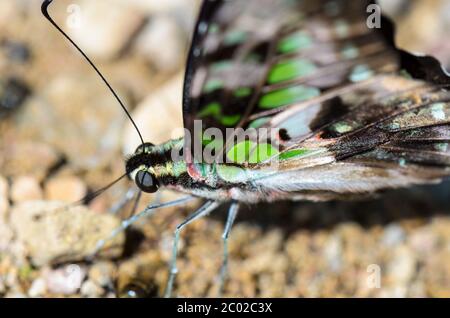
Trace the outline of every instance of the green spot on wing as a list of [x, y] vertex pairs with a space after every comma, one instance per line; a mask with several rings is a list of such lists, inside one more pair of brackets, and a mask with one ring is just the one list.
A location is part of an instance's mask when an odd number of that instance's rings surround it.
[[297, 102], [303, 101], [320, 95], [320, 90], [316, 88], [305, 86], [299, 85], [274, 91], [263, 95], [259, 102], [259, 107], [266, 109], [276, 108], [282, 106], [288, 105]]
[[249, 154], [251, 150], [254, 145], [255, 144], [251, 141], [245, 140], [247, 141], [244, 141], [240, 142], [231, 148], [227, 153], [227, 158], [232, 162], [239, 163], [243, 163], [247, 161], [248, 161]]
[[211, 34], [215, 34], [219, 32], [219, 26], [217, 24], [211, 23], [213, 24], [210, 24], [208, 31]]
[[209, 93], [216, 90], [223, 88], [223, 81], [219, 79], [211, 79], [206, 82], [204, 87], [203, 88], [203, 92], [205, 93]]
[[363, 65], [358, 65], [354, 67], [352, 71], [350, 76], [350, 80], [353, 82], [357, 82], [369, 79], [374, 73], [367, 65], [361, 64]]
[[332, 129], [341, 134], [343, 134], [349, 132], [353, 130], [353, 127], [349, 124], [345, 122], [337, 122], [339, 123], [335, 123], [332, 127]]
[[359, 52], [358, 48], [351, 44], [346, 44], [342, 49], [341, 53], [342, 55], [345, 59], [353, 59], [358, 57], [359, 56]]
[[311, 151], [307, 149], [296, 149], [292, 150], [289, 150], [280, 154], [279, 157], [280, 160], [285, 160], [297, 157], [303, 156], [307, 154], [311, 153]]
[[247, 38], [247, 33], [243, 31], [238, 30], [234, 30], [229, 32], [225, 35], [223, 42], [225, 46], [230, 46], [239, 44], [245, 42], [245, 41]]
[[241, 117], [242, 116], [238, 114], [234, 115], [222, 115], [221, 109], [221, 105], [217, 102], [213, 102], [208, 104], [198, 113], [199, 118], [207, 117], [211, 116], [217, 120], [220, 121], [221, 124], [225, 126], [232, 126], [238, 123]]
[[211, 65], [211, 70], [214, 71], [220, 71], [225, 70], [229, 68], [233, 65], [231, 61], [227, 60], [224, 60], [216, 62], [212, 64]]
[[255, 164], [264, 161], [277, 154], [279, 151], [270, 144], [266, 143], [262, 143], [258, 144], [250, 140], [246, 140], [238, 143], [230, 149], [227, 153], [227, 159], [235, 163], [242, 163], [246, 162]]
[[349, 24], [344, 20], [340, 19], [335, 22], [335, 31], [338, 36], [338, 37], [343, 38], [348, 36], [349, 34]]
[[246, 182], [247, 180], [245, 170], [241, 168], [234, 166], [229, 166], [220, 164], [216, 166], [216, 169], [219, 176], [224, 180], [230, 182]]
[[220, 122], [225, 126], [233, 126], [237, 124], [241, 118], [241, 115], [237, 114], [236, 115], [232, 115], [226, 116], [224, 115], [220, 117]]
[[276, 64], [270, 71], [268, 79], [268, 82], [272, 84], [305, 76], [312, 74], [316, 69], [315, 64], [307, 60], [301, 59], [297, 60], [284, 61]]
[[261, 127], [270, 121], [271, 118], [269, 117], [263, 117], [265, 118], [260, 118], [253, 121], [249, 124], [249, 127], [252, 128], [259, 128]]
[[245, 87], [239, 87], [241, 88], [237, 88], [233, 93], [234, 96], [238, 98], [242, 98], [246, 97], [250, 95], [252, 91], [251, 88]]
[[294, 52], [311, 47], [312, 43], [312, 38], [305, 33], [300, 31], [289, 35], [282, 39], [278, 44], [278, 51], [281, 53], [290, 53]]

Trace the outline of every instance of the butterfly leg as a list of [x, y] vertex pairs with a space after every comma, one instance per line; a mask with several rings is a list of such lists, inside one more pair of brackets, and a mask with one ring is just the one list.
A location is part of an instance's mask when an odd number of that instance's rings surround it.
[[219, 203], [212, 201], [208, 201], [196, 211], [189, 216], [181, 223], [177, 226], [175, 230], [173, 235], [172, 256], [170, 263], [169, 279], [168, 280], [165, 293], [165, 297], [171, 297], [175, 277], [178, 271], [176, 264], [178, 248], [178, 244], [181, 231], [184, 227], [192, 222], [205, 216], [218, 207]]
[[113, 214], [117, 214], [118, 212], [124, 208], [124, 206], [134, 198], [136, 194], [136, 190], [135, 188], [131, 188], [126, 192], [125, 196], [117, 202], [109, 209], [109, 213]]
[[[113, 230], [107, 238], [98, 241], [94, 250], [88, 258], [89, 260], [94, 258], [97, 253], [104, 247], [107, 242], [113, 239], [123, 231], [127, 229], [131, 225], [139, 220], [143, 217], [153, 215], [156, 209], [166, 207], [180, 205], [184, 203], [193, 199], [194, 197], [188, 196], [169, 202], [158, 204], [151, 204], [142, 211], [136, 214], [133, 214], [130, 218], [126, 219], [121, 222], [120, 226]], [[134, 205], [137, 206], [137, 204]]]
[[220, 272], [219, 293], [219, 297], [223, 294], [224, 286], [228, 273], [228, 240], [230, 232], [236, 217], [239, 209], [239, 205], [237, 202], [233, 202], [230, 207], [228, 213], [227, 219], [222, 237], [223, 245], [223, 255], [222, 264]]

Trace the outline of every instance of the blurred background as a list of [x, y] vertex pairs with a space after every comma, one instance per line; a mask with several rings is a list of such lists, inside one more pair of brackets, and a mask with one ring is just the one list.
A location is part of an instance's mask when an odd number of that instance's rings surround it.
[[[0, 1], [0, 297], [118, 297], [131, 287], [146, 297], [162, 296], [166, 282], [172, 230], [199, 202], [178, 208], [164, 209], [148, 220], [135, 224], [130, 231], [120, 235], [90, 263], [85, 261], [99, 239], [103, 239], [129, 215], [132, 207], [129, 203], [117, 214], [107, 212], [123, 198], [132, 184], [125, 179], [84, 206], [68, 209], [57, 209], [59, 202], [73, 202], [109, 183], [124, 172], [124, 156], [133, 152], [138, 143], [137, 135], [111, 94], [90, 67], [41, 14], [39, 0]], [[231, 234], [230, 245], [230, 276], [224, 296], [249, 297], [450, 297], [450, 183], [446, 182], [440, 185], [388, 192], [376, 198], [359, 202], [303, 203], [282, 203], [249, 207], [240, 214]], [[158, 143], [179, 135], [182, 126], [181, 107], [182, 78], [191, 34], [200, 0], [55, 0], [50, 10], [54, 18], [93, 60], [125, 102], [146, 140]], [[450, 70], [450, 0], [385, 0], [381, 2], [383, 13], [393, 18], [399, 27], [396, 40], [400, 48], [436, 56]], [[221, 211], [190, 225], [182, 235], [178, 274], [175, 294], [179, 296], [216, 296], [221, 258], [221, 235], [225, 213]], [[174, 200], [178, 195], [164, 190], [159, 197], [144, 195], [140, 208], [151, 202]]]

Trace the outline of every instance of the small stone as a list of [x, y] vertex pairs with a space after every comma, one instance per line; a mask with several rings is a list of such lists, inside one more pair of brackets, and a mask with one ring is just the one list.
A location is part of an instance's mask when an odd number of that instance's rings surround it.
[[87, 54], [97, 58], [110, 59], [118, 56], [129, 42], [130, 39], [140, 27], [144, 21], [145, 17], [142, 13], [120, 1], [103, 0], [91, 1], [86, 0], [81, 2], [78, 7], [74, 7], [73, 18], [68, 24], [69, 34], [78, 45], [83, 48]]
[[[40, 92], [43, 96], [36, 96], [29, 98], [17, 122], [17, 129], [24, 132], [24, 137], [33, 140], [39, 140], [52, 147], [56, 151], [64, 155], [73, 168], [92, 169], [108, 163], [120, 148], [120, 137], [121, 129], [126, 118], [120, 106], [114, 104], [114, 99], [95, 74], [78, 74], [64, 75], [54, 78]], [[113, 85], [116, 91], [126, 105], [130, 104], [128, 94], [118, 85]], [[21, 157], [23, 162], [33, 156], [32, 150], [27, 157]]]
[[86, 270], [82, 267], [75, 264], [70, 264], [58, 269], [45, 271], [44, 276], [45, 281], [49, 292], [53, 294], [57, 294], [68, 295], [75, 294], [79, 290], [84, 279], [86, 275]]
[[[41, 182], [47, 175], [49, 170], [54, 167], [60, 158], [59, 154], [55, 150], [54, 148], [45, 143], [29, 141], [16, 142], [15, 143], [6, 141], [5, 148], [1, 151], [4, 155], [3, 162], [0, 167], [3, 171], [7, 171], [9, 176], [21, 176], [23, 175], [32, 176]], [[27, 130], [33, 125], [28, 122]], [[27, 108], [25, 112], [29, 111]], [[25, 138], [29, 138], [26, 135]]]
[[0, 118], [3, 116], [16, 110], [21, 106], [30, 93], [30, 90], [26, 84], [19, 79], [15, 78], [9, 78], [5, 80], [0, 80]]
[[335, 235], [332, 235], [325, 244], [324, 249], [324, 256], [328, 263], [329, 269], [334, 272], [338, 272], [341, 270], [342, 266], [342, 242], [339, 236]]
[[100, 297], [104, 294], [104, 290], [103, 288], [99, 286], [91, 280], [88, 280], [82, 284], [80, 292], [82, 296], [92, 298], [96, 298]]
[[429, 227], [425, 227], [427, 228], [418, 229], [412, 233], [409, 239], [409, 244], [414, 251], [419, 255], [427, 255], [434, 252], [438, 241], [436, 233]]
[[13, 180], [13, 183], [11, 189], [11, 199], [16, 203], [28, 201], [39, 200], [43, 198], [43, 193], [38, 181], [34, 177], [28, 176], [22, 176]]
[[0, 277], [0, 296], [4, 294], [6, 291], [6, 283], [5, 285], [4, 279], [1, 275]]
[[[127, 2], [139, 9], [151, 14], [166, 13], [175, 10], [179, 8], [186, 8], [186, 0], [169, 0], [159, 1], [137, 0], [130, 0]], [[193, 7], [193, 5], [197, 6], [199, 2], [198, 0], [189, 1], [189, 6]]]
[[393, 251], [393, 255], [391, 261], [387, 265], [387, 272], [389, 276], [390, 280], [394, 285], [394, 287], [406, 287], [414, 275], [416, 271], [416, 260], [413, 253], [410, 249], [403, 245], [397, 248]]
[[[58, 262], [78, 261], [90, 256], [99, 241], [108, 237], [114, 229], [119, 227], [120, 221], [117, 217], [107, 214], [97, 214], [82, 206], [65, 206], [57, 202], [31, 201], [15, 206], [11, 213], [11, 225], [15, 231], [18, 241], [24, 245], [33, 264], [37, 266]], [[124, 234], [120, 233], [114, 240], [107, 241], [105, 248], [101, 251], [99, 256], [114, 257], [121, 255], [124, 242]]]
[[87, 187], [83, 181], [79, 178], [74, 176], [60, 176], [62, 177], [51, 178], [45, 185], [45, 199], [52, 201], [75, 202], [83, 198], [87, 193]]
[[47, 286], [46, 282], [44, 278], [37, 278], [32, 282], [31, 286], [28, 291], [28, 296], [33, 297], [41, 297], [45, 295], [47, 291]]
[[4, 177], [0, 175], [0, 223], [4, 220], [5, 220], [6, 215], [9, 208], [9, 200], [8, 202], [9, 194], [9, 187], [8, 182]]
[[0, 218], [0, 253], [4, 251], [8, 251], [11, 246], [10, 244], [12, 240], [14, 235], [12, 231], [8, 225]]
[[402, 12], [408, 4], [406, 0], [379, 0], [378, 2], [381, 7], [382, 7], [383, 13], [385, 13], [390, 16], [395, 16]]
[[405, 232], [402, 228], [402, 227], [396, 224], [390, 224], [385, 228], [381, 241], [382, 244], [388, 247], [392, 247], [396, 246], [400, 244], [405, 240], [406, 236]]
[[155, 67], [160, 71], [165, 72], [172, 72], [178, 70], [184, 62], [186, 47], [182, 32], [177, 24], [173, 19], [166, 16], [158, 16], [148, 22], [137, 38], [135, 43], [137, 52], [142, 55]]
[[26, 298], [26, 296], [23, 292], [17, 291], [12, 291], [8, 292], [5, 296], [5, 298]]
[[[132, 115], [143, 136], [144, 140], [157, 144], [165, 142], [172, 138], [177, 138], [183, 136], [184, 132], [183, 127], [181, 99], [182, 101], [182, 91], [183, 75], [180, 73], [158, 90], [152, 93], [137, 106]], [[136, 148], [140, 143], [137, 133], [131, 123], [127, 123], [124, 132], [124, 140], [123, 150], [125, 154], [132, 154]]]
[[102, 287], [111, 286], [113, 283], [113, 279], [116, 269], [115, 265], [111, 262], [97, 262], [99, 263], [96, 263], [90, 268], [89, 273], [89, 277], [92, 282], [99, 286], [104, 286]]

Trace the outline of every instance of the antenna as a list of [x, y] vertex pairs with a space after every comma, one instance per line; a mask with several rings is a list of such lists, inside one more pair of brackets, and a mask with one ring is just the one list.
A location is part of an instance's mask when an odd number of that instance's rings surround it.
[[117, 94], [111, 86], [106, 79], [94, 64], [91, 60], [83, 51], [56, 23], [50, 16], [48, 12], [48, 8], [50, 4], [51, 4], [53, 0], [44, 0], [41, 6], [41, 12], [46, 18], [65, 38], [78, 50], [104, 82], [112, 93], [131, 122], [136, 130], [138, 134], [142, 144], [144, 144], [144, 141], [142, 135], [127, 109]]

